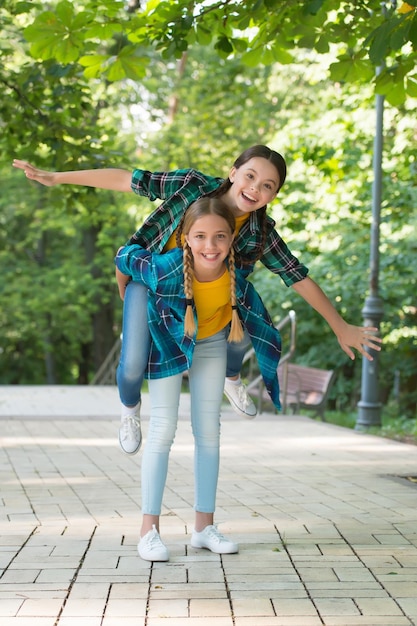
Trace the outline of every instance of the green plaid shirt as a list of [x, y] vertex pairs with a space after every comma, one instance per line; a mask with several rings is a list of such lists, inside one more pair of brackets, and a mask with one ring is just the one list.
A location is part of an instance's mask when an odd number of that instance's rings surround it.
[[[184, 212], [190, 204], [200, 197], [208, 194], [219, 187], [223, 179], [206, 175], [194, 169], [183, 169], [170, 172], [153, 172], [137, 169], [133, 171], [131, 186], [132, 190], [139, 195], [146, 196], [151, 200], [162, 199], [162, 203], [145, 221], [142, 226], [127, 243], [139, 245], [153, 252], [161, 252], [169, 238], [178, 226]], [[276, 231], [274, 220], [267, 215], [267, 238], [261, 261], [270, 271], [280, 276], [288, 287], [304, 278], [308, 275], [308, 268], [299, 262]], [[250, 214], [250, 218], [244, 223], [235, 240], [235, 250], [248, 261], [255, 259], [262, 244], [259, 215], [256, 210]]]

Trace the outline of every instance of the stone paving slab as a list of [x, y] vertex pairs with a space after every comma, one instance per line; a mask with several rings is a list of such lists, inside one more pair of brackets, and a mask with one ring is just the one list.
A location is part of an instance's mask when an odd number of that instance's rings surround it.
[[[118, 412], [117, 390], [112, 387], [0, 387], [0, 626], [417, 626], [417, 485], [403, 477], [417, 474], [417, 448], [302, 417], [264, 414], [249, 422], [234, 415], [226, 404], [223, 410], [221, 464], [216, 517], [220, 529], [241, 544], [239, 554], [221, 556], [189, 547], [193, 521], [193, 443], [188, 417], [188, 396], [181, 398], [181, 418], [172, 452], [160, 531], [171, 553], [171, 562], [150, 564], [139, 559], [136, 549], [140, 520], [140, 454], [134, 457], [123, 456], [117, 444]], [[144, 433], [146, 438], [148, 398], [144, 398]]]

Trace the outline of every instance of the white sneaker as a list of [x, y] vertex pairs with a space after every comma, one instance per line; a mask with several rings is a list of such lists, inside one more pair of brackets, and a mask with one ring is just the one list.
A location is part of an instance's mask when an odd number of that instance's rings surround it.
[[254, 403], [248, 394], [245, 386], [241, 381], [237, 384], [226, 377], [224, 388], [224, 392], [230, 402], [233, 409], [240, 415], [247, 419], [252, 419], [257, 415], [257, 410]]
[[200, 532], [193, 531], [191, 539], [191, 546], [194, 548], [208, 548], [211, 552], [219, 554], [228, 554], [237, 553], [239, 549], [239, 546], [225, 537], [220, 533], [215, 525], [209, 525]]
[[119, 442], [123, 452], [129, 455], [133, 455], [137, 453], [141, 447], [142, 439], [140, 420], [140, 405], [139, 403], [134, 414], [122, 415], [119, 431]]
[[162, 541], [154, 524], [151, 530], [141, 538], [138, 544], [138, 551], [139, 555], [143, 560], [152, 561], [169, 561], [169, 553], [167, 548]]

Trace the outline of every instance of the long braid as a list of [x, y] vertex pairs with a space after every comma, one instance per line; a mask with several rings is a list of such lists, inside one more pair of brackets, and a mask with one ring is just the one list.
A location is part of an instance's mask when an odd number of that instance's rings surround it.
[[236, 280], [234, 247], [232, 246], [229, 253], [228, 259], [229, 263], [230, 285], [231, 296], [232, 314], [230, 330], [227, 342], [238, 342], [242, 341], [244, 334], [237, 307], [236, 292]]
[[182, 248], [182, 235], [184, 222], [185, 216], [185, 212], [182, 216], [176, 231], [176, 245], [178, 248]]
[[184, 284], [184, 291], [186, 299], [186, 309], [184, 321], [184, 332], [187, 336], [192, 337], [194, 336], [196, 328], [192, 303], [193, 303], [193, 290], [192, 286], [194, 273], [192, 263], [192, 254], [188, 244], [185, 240], [183, 247], [183, 262]]

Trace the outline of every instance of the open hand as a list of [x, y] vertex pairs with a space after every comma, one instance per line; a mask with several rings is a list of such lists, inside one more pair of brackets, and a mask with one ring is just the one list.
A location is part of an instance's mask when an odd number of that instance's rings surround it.
[[377, 334], [379, 329], [375, 327], [360, 327], [349, 324], [346, 323], [345, 327], [337, 334], [337, 338], [342, 349], [353, 361], [356, 358], [352, 348], [354, 348], [361, 354], [370, 361], [372, 361], [373, 357], [366, 348], [374, 350], [380, 351], [382, 339]]
[[31, 180], [34, 180], [46, 186], [52, 186], [57, 183], [55, 183], [55, 176], [54, 172], [50, 172], [39, 169], [35, 167], [26, 161], [15, 159], [13, 162], [13, 167], [20, 169], [24, 171], [27, 178]]

